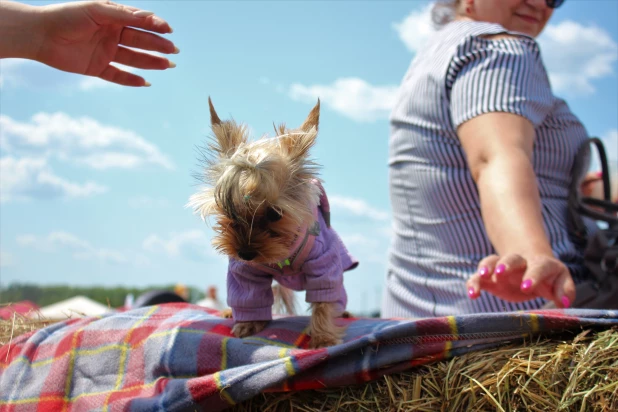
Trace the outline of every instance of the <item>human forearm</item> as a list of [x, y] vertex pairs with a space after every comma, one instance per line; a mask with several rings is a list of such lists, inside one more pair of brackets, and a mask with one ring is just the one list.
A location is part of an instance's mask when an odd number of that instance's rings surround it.
[[524, 255], [543, 255], [552, 256], [552, 250], [545, 231], [541, 211], [541, 204], [537, 182], [530, 160], [525, 151], [516, 149], [511, 151], [498, 154], [491, 157], [479, 171], [477, 181], [481, 203], [481, 209], [487, 233], [498, 254], [518, 253]]
[[522, 302], [538, 297], [553, 301], [559, 309], [569, 307], [575, 298], [575, 287], [569, 271], [565, 265], [554, 255], [543, 225], [542, 209], [536, 177], [530, 162], [530, 157], [524, 150], [514, 149], [495, 156], [480, 168], [477, 180], [481, 201], [481, 209], [487, 233], [497, 253], [489, 255], [479, 261], [476, 272], [465, 282], [469, 298], [475, 299], [479, 297], [482, 290], [511, 302]]
[[42, 26], [41, 22], [42, 8], [10, 1], [0, 1], [0, 58], [19, 58], [34, 59], [42, 41]]

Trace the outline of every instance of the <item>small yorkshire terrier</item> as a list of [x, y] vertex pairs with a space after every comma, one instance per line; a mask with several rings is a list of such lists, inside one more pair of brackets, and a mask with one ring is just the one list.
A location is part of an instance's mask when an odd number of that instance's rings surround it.
[[[272, 318], [273, 294], [271, 287], [273, 278], [285, 289], [306, 290], [306, 301], [310, 303], [312, 312], [309, 328], [312, 348], [326, 347], [340, 343], [345, 330], [335, 324], [334, 319], [344, 314], [347, 298], [343, 283], [343, 272], [354, 268], [359, 264], [348, 252], [338, 235], [330, 226], [330, 214], [328, 200], [318, 177], [319, 166], [309, 158], [309, 151], [316, 141], [318, 129], [320, 104], [319, 100], [299, 129], [289, 129], [283, 124], [275, 128], [276, 137], [249, 141], [247, 127], [232, 120], [220, 120], [209, 97], [209, 104], [213, 139], [203, 151], [204, 172], [200, 177], [206, 187], [190, 197], [189, 205], [205, 220], [210, 216], [215, 217], [213, 246], [229, 258], [227, 281], [228, 301], [235, 322], [232, 333], [240, 338], [259, 333]], [[283, 295], [291, 300], [292, 294], [288, 293]]]

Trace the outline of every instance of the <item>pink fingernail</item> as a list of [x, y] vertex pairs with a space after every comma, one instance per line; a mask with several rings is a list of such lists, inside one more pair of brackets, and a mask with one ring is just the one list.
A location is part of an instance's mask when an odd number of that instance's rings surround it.
[[564, 296], [561, 298], [561, 302], [562, 302], [564, 308], [569, 308], [570, 306], [570, 301], [568, 297]]
[[521, 285], [521, 290], [523, 291], [527, 291], [531, 288], [532, 284], [532, 280], [530, 279], [523, 281]]
[[501, 265], [498, 265], [494, 272], [495, 274], [500, 275], [505, 272], [506, 268], [504, 264], [499, 264]]
[[601, 178], [603, 177], [603, 171], [598, 171], [595, 173], [596, 177]]
[[474, 298], [476, 293], [474, 288], [470, 287], [468, 290], [468, 294], [470, 298]]
[[482, 267], [479, 271], [479, 275], [482, 277], [486, 277], [489, 273], [489, 271], [487, 267]]

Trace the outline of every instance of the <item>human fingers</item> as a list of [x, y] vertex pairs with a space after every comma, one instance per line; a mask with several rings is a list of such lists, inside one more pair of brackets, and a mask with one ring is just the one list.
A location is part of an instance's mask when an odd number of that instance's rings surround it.
[[169, 54], [177, 54], [179, 51], [177, 47], [169, 40], [149, 32], [138, 30], [127, 27], [122, 30], [119, 44], [129, 47], [139, 49], [159, 52]]
[[166, 58], [136, 51], [134, 50], [122, 47], [119, 47], [113, 61], [128, 66], [143, 69], [163, 70], [177, 66]]
[[494, 272], [496, 265], [500, 258], [499, 256], [494, 254], [495, 255], [490, 255], [484, 258], [479, 262], [478, 266], [477, 273], [482, 280], [488, 280]]
[[496, 263], [493, 275], [495, 282], [508, 283], [516, 286], [520, 283], [527, 266], [527, 261], [521, 255], [512, 253], [500, 258]]
[[135, 7], [118, 4], [110, 1], [104, 2], [92, 2], [88, 4], [93, 18], [98, 24], [116, 24], [124, 26], [129, 26], [159, 33], [171, 33], [173, 30], [167, 22], [150, 11], [141, 10]]
[[[574, 301], [576, 297], [576, 288], [570, 273], [565, 267], [556, 278], [553, 284], [554, 297], [554, 301], [558, 307], [569, 308]], [[559, 301], [562, 305], [557, 305]]]
[[98, 76], [102, 79], [114, 83], [125, 86], [138, 87], [146, 87], [150, 86], [150, 83], [146, 82], [142, 77], [122, 70], [114, 66], [110, 65]]
[[580, 185], [580, 190], [583, 196], [589, 197], [593, 197], [596, 190], [602, 184], [603, 172], [599, 171], [597, 172], [589, 172], [582, 181]]
[[[520, 286], [520, 290], [527, 295], [539, 296], [555, 302], [558, 307], [562, 307], [566, 306], [567, 300], [563, 301], [563, 297], [569, 298], [568, 305], [572, 302], [575, 296], [575, 288], [567, 268], [559, 261], [554, 258], [541, 257], [533, 260], [529, 260], [527, 269]], [[557, 290], [556, 286], [560, 287]]]
[[470, 276], [466, 282], [466, 286], [468, 297], [473, 300], [478, 298], [480, 296], [481, 286], [480, 287], [481, 280], [479, 275], [476, 273]]
[[582, 185], [597, 181], [602, 180], [603, 176], [603, 172], [601, 171], [595, 171], [593, 172], [588, 172], [582, 181]]
[[466, 285], [467, 291], [469, 298], [474, 299], [478, 298], [480, 296], [480, 292], [483, 288], [483, 283], [489, 280], [494, 270], [495, 264], [500, 258], [496, 255], [489, 255], [481, 260], [478, 265], [476, 273], [474, 274], [467, 280]]

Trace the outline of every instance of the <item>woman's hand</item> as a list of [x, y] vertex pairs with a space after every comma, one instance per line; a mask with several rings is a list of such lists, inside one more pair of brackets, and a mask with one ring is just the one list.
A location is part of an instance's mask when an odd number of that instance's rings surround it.
[[568, 308], [575, 299], [575, 287], [569, 271], [563, 263], [551, 256], [537, 255], [527, 258], [517, 254], [511, 254], [503, 256], [491, 255], [480, 261], [477, 272], [467, 280], [468, 295], [472, 300], [479, 297], [482, 289], [502, 299], [513, 302], [521, 302], [540, 297], [553, 301], [558, 308]]
[[176, 66], [166, 58], [140, 52], [131, 48], [170, 54], [179, 52], [172, 42], [154, 33], [172, 33], [169, 24], [151, 12], [141, 11], [137, 8], [118, 4], [108, 1], [88, 1], [84, 2], [65, 3], [34, 7], [17, 3], [5, 3], [2, 7], [2, 11], [5, 15], [2, 29], [8, 33], [7, 45], [2, 45], [0, 57], [20, 57], [32, 59], [64, 71], [97, 77], [115, 83], [127, 86], [145, 86], [149, 85], [143, 78], [110, 65], [113, 62], [136, 68], [162, 70]]
[[149, 12], [141, 11], [137, 8], [109, 2], [84, 2], [53, 5], [44, 7], [42, 20], [43, 26], [43, 40], [36, 56], [36, 60], [61, 70], [98, 77], [111, 82], [127, 86], [143, 86], [147, 84], [143, 78], [110, 65], [112, 61], [135, 68], [164, 70], [173, 66], [168, 59], [129, 49], [128, 47], [164, 53], [173, 53], [177, 50], [172, 42], [153, 33], [171, 33], [172, 30], [168, 23]]
[[602, 182], [603, 174], [600, 170], [596, 172], [589, 172], [584, 178], [580, 186], [580, 191], [582, 196], [587, 197], [595, 197], [601, 199], [603, 198], [603, 180]]

